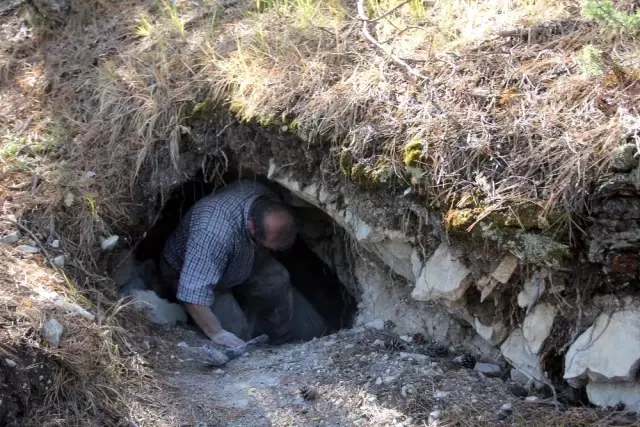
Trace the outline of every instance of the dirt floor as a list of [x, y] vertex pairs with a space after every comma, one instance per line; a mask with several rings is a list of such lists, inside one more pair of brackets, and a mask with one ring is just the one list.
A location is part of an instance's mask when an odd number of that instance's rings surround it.
[[493, 426], [528, 425], [532, 426], [569, 425], [636, 425], [634, 417], [611, 412], [611, 424], [601, 412], [597, 423], [590, 423], [589, 418], [597, 412], [583, 408], [570, 409], [553, 403], [553, 399], [535, 395], [507, 380], [488, 377], [471, 369], [472, 364], [450, 349], [428, 343], [405, 342], [389, 332], [357, 327], [324, 338], [301, 344], [259, 348], [227, 363], [221, 368], [208, 366], [185, 355], [180, 345], [199, 346], [207, 342], [197, 331], [179, 328], [162, 330], [160, 336], [145, 343], [149, 349], [147, 355], [157, 372], [178, 390], [178, 402], [191, 425], [210, 426]]

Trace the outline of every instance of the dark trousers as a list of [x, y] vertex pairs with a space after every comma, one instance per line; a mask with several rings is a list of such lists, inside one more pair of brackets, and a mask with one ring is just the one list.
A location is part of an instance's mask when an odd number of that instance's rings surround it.
[[[243, 340], [247, 340], [261, 333], [267, 334], [272, 344], [287, 342], [291, 337], [291, 322], [293, 311], [292, 287], [287, 269], [265, 250], [258, 250], [250, 278], [244, 283], [236, 286], [218, 289], [214, 290], [214, 302], [211, 308], [225, 330], [233, 333]], [[175, 296], [178, 288], [179, 274], [162, 258], [160, 262], [160, 272], [166, 285]], [[244, 311], [237, 299], [243, 300]]]

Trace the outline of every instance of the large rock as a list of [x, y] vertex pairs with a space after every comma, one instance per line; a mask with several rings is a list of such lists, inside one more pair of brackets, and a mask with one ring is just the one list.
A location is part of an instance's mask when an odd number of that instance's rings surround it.
[[443, 242], [438, 247], [434, 253], [428, 260], [417, 281], [414, 289], [411, 295], [414, 299], [421, 301], [427, 301], [437, 299], [445, 299], [451, 301], [455, 301], [461, 299], [467, 290], [471, 283], [469, 269], [455, 257], [450, 248], [447, 244]]
[[624, 144], [617, 147], [612, 151], [611, 156], [611, 165], [613, 169], [619, 172], [627, 172], [633, 169], [638, 166], [638, 158], [636, 157], [637, 149], [636, 145], [630, 143], [628, 144]]
[[545, 341], [551, 332], [554, 320], [557, 313], [557, 308], [551, 304], [541, 303], [535, 306], [525, 318], [523, 325], [523, 334], [526, 342], [531, 352], [538, 355]]
[[145, 312], [148, 318], [152, 323], [162, 325], [172, 325], [176, 323], [183, 323], [187, 321], [187, 315], [184, 309], [180, 305], [173, 303], [161, 298], [152, 290], [134, 290], [131, 294], [134, 300], [134, 306], [140, 310]]
[[564, 378], [568, 380], [583, 380], [588, 378], [593, 382], [619, 382], [635, 380], [636, 375], [640, 361], [640, 310], [628, 309], [610, 314], [603, 314], [598, 317], [593, 325], [584, 332], [570, 347], [565, 357], [565, 369]]
[[626, 410], [640, 412], [640, 384], [635, 382], [627, 383], [606, 383], [590, 382], [586, 388], [588, 397], [591, 403], [603, 407], [612, 407], [620, 403], [624, 404]]
[[503, 355], [508, 362], [529, 378], [538, 381], [546, 382], [545, 377], [540, 367], [539, 357], [531, 352], [526, 342], [522, 329], [518, 328], [512, 332], [506, 341], [502, 344], [501, 349]]

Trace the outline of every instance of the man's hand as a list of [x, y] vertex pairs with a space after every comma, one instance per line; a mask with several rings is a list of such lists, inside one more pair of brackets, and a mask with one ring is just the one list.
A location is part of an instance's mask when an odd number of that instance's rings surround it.
[[246, 344], [244, 341], [232, 333], [222, 329], [221, 330], [211, 335], [210, 334], [210, 339], [215, 343], [221, 346], [230, 348], [234, 348], [242, 346]]

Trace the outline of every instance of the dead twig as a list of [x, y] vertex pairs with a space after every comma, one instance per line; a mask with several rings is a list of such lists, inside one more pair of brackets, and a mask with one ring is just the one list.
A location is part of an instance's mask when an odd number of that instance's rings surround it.
[[362, 31], [365, 38], [394, 61], [394, 62], [402, 67], [411, 75], [425, 81], [429, 80], [429, 78], [423, 75], [408, 64], [403, 60], [395, 55], [391, 52], [386, 50], [385, 47], [372, 36], [369, 31], [368, 25], [370, 21], [366, 14], [364, 6], [364, 0], [357, 0], [357, 7], [359, 19], [363, 21], [362, 27]]

